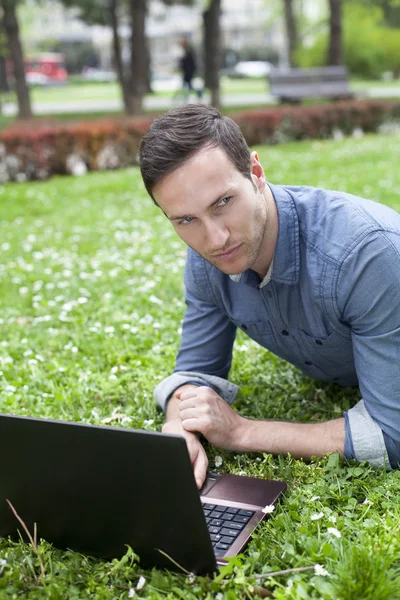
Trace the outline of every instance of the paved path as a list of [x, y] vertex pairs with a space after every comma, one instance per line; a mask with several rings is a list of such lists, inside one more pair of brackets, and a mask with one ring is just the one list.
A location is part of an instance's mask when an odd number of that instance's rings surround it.
[[[122, 110], [123, 106], [120, 100], [85, 100], [69, 102], [66, 100], [65, 102], [49, 103], [33, 103], [33, 111], [35, 115], [66, 113], [105, 112], [116, 112]], [[222, 106], [240, 106], [270, 104], [275, 104], [276, 100], [271, 95], [257, 92], [259, 93], [237, 94], [222, 95]], [[167, 110], [179, 104], [179, 101], [164, 97], [154, 96], [147, 96], [144, 101], [144, 108], [147, 110]], [[371, 88], [368, 90], [360, 92], [365, 98], [386, 98], [395, 97], [400, 98], [400, 86], [394, 87], [389, 86], [383, 87]], [[17, 105], [10, 103], [3, 104], [3, 114], [6, 116], [14, 116], [17, 111]], [[206, 94], [204, 100], [209, 103], [209, 95]]]

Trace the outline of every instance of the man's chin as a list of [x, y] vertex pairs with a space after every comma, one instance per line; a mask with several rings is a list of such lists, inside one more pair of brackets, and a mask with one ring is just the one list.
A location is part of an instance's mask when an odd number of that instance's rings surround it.
[[235, 261], [228, 265], [225, 261], [216, 259], [216, 258], [211, 259], [204, 257], [208, 262], [222, 272], [227, 275], [236, 275], [242, 273], [248, 268], [238, 261], [236, 263]]

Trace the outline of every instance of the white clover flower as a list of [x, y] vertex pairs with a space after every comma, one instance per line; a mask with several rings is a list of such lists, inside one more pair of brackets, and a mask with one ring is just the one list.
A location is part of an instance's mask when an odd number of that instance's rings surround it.
[[132, 598], [134, 597], [136, 593], [134, 588], [130, 588], [128, 592], [128, 598]]
[[187, 576], [187, 579], [189, 583], [194, 583], [194, 582], [196, 579], [196, 577], [194, 573], [190, 572]]
[[11, 393], [15, 392], [17, 388], [15, 386], [9, 385], [4, 389], [8, 392], [12, 392]]
[[79, 297], [77, 301], [79, 305], [80, 304], [84, 304], [88, 302], [88, 299], [85, 297]]
[[26, 295], [28, 292], [29, 291], [27, 287], [24, 286], [19, 289], [19, 294], [22, 295]]
[[30, 359], [28, 362], [28, 363], [30, 366], [34, 366], [38, 364], [38, 361], [35, 359]]
[[23, 353], [24, 358], [25, 357], [27, 357], [33, 354], [33, 351], [31, 349], [29, 349], [27, 350]]
[[146, 582], [146, 580], [144, 576], [140, 576], [139, 580], [136, 587], [136, 590], [139, 590], [143, 588]]
[[119, 369], [119, 367], [117, 366], [115, 366], [111, 368], [111, 373], [113, 373], [113, 374], [117, 372]]
[[266, 505], [262, 510], [262, 512], [266, 514], [270, 514], [275, 510], [275, 506], [273, 505]]
[[328, 517], [328, 521], [333, 522], [331, 523], [336, 523], [337, 519], [335, 515], [331, 515]]
[[74, 346], [71, 348], [71, 352], [74, 354], [78, 353], [79, 350], [78, 349], [76, 346]]
[[320, 499], [320, 496], [314, 496], [311, 498], [311, 502], [313, 502]]
[[320, 512], [321, 513], [316, 513], [310, 516], [310, 520], [315, 521], [320, 519], [324, 517], [324, 513]]
[[109, 377], [109, 380], [113, 381], [117, 381], [118, 379], [118, 378], [115, 374], [111, 374]]
[[338, 529], [333, 527], [329, 527], [327, 530], [330, 534], [338, 538], [341, 538], [341, 534], [339, 530]]
[[153, 303], [158, 305], [162, 305], [163, 304], [162, 300], [161, 300], [157, 297], [155, 295], [151, 295], [149, 298], [149, 301]]
[[215, 456], [215, 465], [217, 468], [221, 466], [223, 462], [223, 460], [221, 456], [220, 455], [216, 455], [218, 456]]
[[319, 564], [317, 564], [314, 566], [314, 570], [316, 575], [325, 576], [329, 576], [329, 572], [323, 566]]
[[107, 326], [106, 328], [105, 326], [104, 332], [109, 334], [113, 334], [115, 332], [115, 328], [112, 326]]
[[8, 563], [7, 562], [5, 559], [1, 558], [0, 559], [0, 566], [4, 566]]

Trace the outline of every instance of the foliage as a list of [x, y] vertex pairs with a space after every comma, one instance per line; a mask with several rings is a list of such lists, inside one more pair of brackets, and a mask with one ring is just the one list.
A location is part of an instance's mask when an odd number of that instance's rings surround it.
[[[389, 27], [384, 24], [382, 9], [376, 6], [368, 8], [357, 2], [350, 2], [343, 5], [344, 57], [345, 63], [353, 75], [369, 78], [378, 78], [386, 71], [392, 71], [397, 77], [400, 73], [400, 34], [398, 29]], [[317, 37], [314, 43], [309, 47], [304, 47], [298, 50], [297, 57], [300, 66], [304, 67], [313, 66], [319, 66], [323, 64], [328, 42], [327, 31]]]
[[[141, 138], [152, 121], [152, 117], [87, 121], [76, 125], [44, 125], [40, 128], [35, 121], [22, 127], [17, 124], [0, 134], [0, 183], [11, 180], [22, 181], [29, 179], [45, 179], [55, 174], [82, 174], [88, 170], [115, 169], [137, 164], [137, 153]], [[249, 145], [260, 143], [275, 144], [295, 140], [314, 138], [325, 138], [357, 132], [375, 132], [384, 124], [400, 118], [400, 102], [374, 101], [348, 101], [304, 106], [285, 106], [263, 109], [252, 109], [230, 115], [240, 126]]]
[[328, 138], [337, 133], [350, 134], [356, 129], [371, 132], [376, 131], [383, 122], [400, 117], [400, 103], [396, 102], [374, 101], [360, 101], [356, 100], [303, 106], [284, 106], [275, 108], [250, 110], [232, 116], [239, 125], [249, 145], [260, 143], [276, 143], [313, 138]]
[[37, 127], [33, 121], [31, 127], [25, 125], [21, 127], [17, 125], [2, 133], [0, 137], [0, 181], [35, 179], [45, 179], [53, 174], [76, 173], [76, 169], [84, 170], [111, 169], [125, 167], [136, 163], [136, 157], [141, 137], [149, 125], [150, 119], [139, 118], [128, 120], [120, 119], [96, 121], [74, 125]]
[[[151, 398], [154, 386], [172, 370], [179, 337], [179, 325], [184, 311], [182, 281], [185, 249], [162, 214], [145, 193], [137, 168], [124, 171], [93, 173], [81, 178], [55, 177], [51, 181], [0, 186], [1, 277], [0, 282], [0, 412], [154, 430], [159, 430], [163, 421]], [[254, 596], [254, 584], [267, 586], [278, 600], [318, 599], [399, 600], [400, 551], [400, 471], [379, 471], [366, 464], [340, 463], [336, 454], [307, 463], [287, 457], [225, 452], [206, 446], [212, 468], [217, 455], [222, 455], [221, 471], [287, 480], [289, 489], [269, 520], [259, 527], [246, 552], [228, 565], [214, 581], [142, 568], [133, 548], [121, 560], [101, 561], [69, 551], [61, 552], [43, 540], [37, 547], [47, 575], [41, 579], [38, 558], [29, 545], [0, 540], [0, 597], [35, 600], [128, 599], [143, 574], [146, 583], [134, 596], [154, 600], [234, 599]], [[304, 184], [342, 190], [385, 202], [399, 210], [400, 171], [392, 168], [400, 158], [398, 137], [368, 135], [356, 140], [304, 142], [257, 149], [270, 181], [289, 185]], [[240, 331], [235, 347], [230, 378], [242, 388], [235, 408], [252, 418], [270, 418], [316, 422], [336, 417], [359, 399], [358, 391], [310, 380], [289, 364], [259, 347]], [[283, 575], [256, 581], [254, 575], [320, 563], [329, 575], [318, 575], [313, 571]]]

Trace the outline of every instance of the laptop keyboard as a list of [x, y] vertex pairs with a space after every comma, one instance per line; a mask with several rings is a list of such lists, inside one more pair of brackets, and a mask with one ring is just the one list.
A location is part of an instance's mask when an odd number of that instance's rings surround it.
[[240, 509], [236, 507], [217, 505], [206, 503], [202, 503], [203, 508], [215, 555], [218, 557], [225, 555], [238, 536], [245, 527], [248, 522], [255, 513], [255, 511]]

